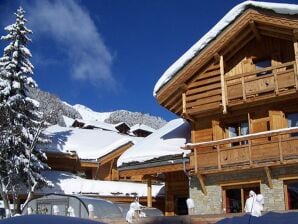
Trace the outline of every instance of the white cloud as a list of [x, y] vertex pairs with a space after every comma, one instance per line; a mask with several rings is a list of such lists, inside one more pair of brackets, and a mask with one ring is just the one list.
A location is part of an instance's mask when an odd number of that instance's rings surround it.
[[100, 34], [95, 24], [86, 10], [73, 0], [61, 1], [56, 0], [52, 1], [47, 0], [41, 1], [37, 0], [26, 7], [27, 15], [30, 27], [36, 35], [42, 34], [56, 41], [61, 49], [64, 53], [66, 58], [71, 65], [70, 72], [73, 78], [77, 80], [87, 80], [94, 84], [103, 83], [113, 87], [115, 83], [111, 70], [112, 61], [113, 59], [108, 49], [104, 43]]

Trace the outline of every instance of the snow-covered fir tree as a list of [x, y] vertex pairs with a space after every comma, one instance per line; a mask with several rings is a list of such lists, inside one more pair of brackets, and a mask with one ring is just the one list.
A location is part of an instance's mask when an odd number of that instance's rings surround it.
[[27, 90], [28, 85], [35, 88], [36, 84], [32, 77], [33, 73], [33, 66], [30, 61], [31, 54], [26, 45], [31, 41], [28, 37], [28, 34], [32, 34], [32, 31], [26, 28], [25, 23], [27, 22], [24, 16], [25, 11], [20, 7], [15, 14], [16, 16], [16, 22], [6, 27], [7, 35], [1, 37], [1, 40], [9, 41], [8, 46], [4, 48], [3, 57], [0, 58], [0, 112], [1, 116], [0, 131], [0, 192], [4, 202], [8, 193], [12, 195], [15, 201], [17, 201], [20, 188], [26, 186], [30, 197], [34, 189], [40, 185], [46, 184], [46, 180], [41, 175], [42, 170], [48, 168], [45, 162], [46, 158], [38, 148], [38, 144], [46, 141], [45, 137], [40, 133], [44, 127], [44, 123], [42, 119], [42, 115], [38, 110], [38, 102], [28, 97]]

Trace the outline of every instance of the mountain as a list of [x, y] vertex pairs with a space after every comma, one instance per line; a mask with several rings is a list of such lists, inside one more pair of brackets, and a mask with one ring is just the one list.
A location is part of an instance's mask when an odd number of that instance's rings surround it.
[[66, 102], [61, 101], [58, 96], [52, 94], [41, 90], [37, 88], [28, 88], [28, 96], [40, 102], [40, 109], [45, 115], [45, 120], [51, 124], [58, 124], [61, 126], [66, 126], [63, 116], [65, 116], [74, 119], [81, 119], [91, 121], [102, 121], [113, 124], [124, 122], [131, 127], [136, 124], [144, 124], [154, 129], [158, 129], [167, 123], [165, 120], [159, 117], [139, 112], [132, 112], [124, 110], [118, 110], [111, 112], [97, 112], [83, 105], [77, 104], [72, 106]]
[[109, 118], [112, 112], [96, 112], [89, 108], [83, 105], [77, 104], [76, 104], [72, 106], [74, 109], [78, 111], [81, 116], [83, 120], [104, 121]]

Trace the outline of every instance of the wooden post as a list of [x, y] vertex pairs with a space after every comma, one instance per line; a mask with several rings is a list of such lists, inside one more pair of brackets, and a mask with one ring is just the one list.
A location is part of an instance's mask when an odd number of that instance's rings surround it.
[[182, 94], [182, 114], [185, 115], [186, 115], [186, 94], [184, 91]]
[[221, 85], [221, 91], [222, 99], [223, 113], [225, 114], [227, 113], [227, 109], [226, 88], [224, 76], [224, 62], [222, 54], [220, 57], [220, 69]]
[[295, 57], [294, 72], [296, 73], [295, 76], [296, 86], [296, 90], [298, 90], [298, 80], [297, 82], [298, 76], [298, 29], [295, 29], [293, 35], [294, 33], [294, 53]]
[[220, 152], [220, 146], [218, 145], [216, 146], [218, 157], [218, 169], [221, 170], [221, 160], [220, 157], [221, 159]]
[[264, 169], [265, 169], [266, 177], [267, 175], [268, 185], [271, 190], [273, 187], [272, 178], [270, 168], [266, 166]]
[[152, 182], [150, 176], [147, 180], [147, 207], [152, 207]]
[[198, 168], [197, 155], [197, 148], [194, 148], [194, 155], [195, 159], [194, 157], [195, 167], [195, 173], [198, 173]]
[[249, 154], [249, 163], [251, 167], [252, 165], [252, 158], [251, 145], [251, 140], [248, 140], [248, 144]]
[[278, 145], [280, 157], [280, 162], [283, 163], [283, 153], [281, 141], [282, 138], [280, 134], [278, 136]]
[[200, 174], [198, 172], [197, 177], [198, 179], [202, 189], [203, 194], [206, 195], [207, 195], [207, 191], [204, 181], [204, 177]]
[[246, 94], [245, 81], [244, 76], [242, 76], [241, 79], [242, 86], [243, 100], [246, 101]]
[[274, 78], [275, 93], [276, 96], [280, 95], [279, 94], [279, 90], [278, 83], [277, 72], [275, 68], [272, 72], [273, 72]]

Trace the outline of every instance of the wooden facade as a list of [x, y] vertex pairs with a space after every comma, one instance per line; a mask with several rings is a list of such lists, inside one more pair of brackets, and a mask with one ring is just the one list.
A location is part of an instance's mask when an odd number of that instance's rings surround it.
[[[210, 198], [208, 190], [213, 186], [218, 188], [221, 192], [220, 205], [214, 205], [216, 211], [207, 210], [198, 204], [197, 212], [203, 211], [212, 213], [233, 212], [226, 201], [228, 197], [230, 187], [236, 186], [241, 196], [242, 204], [236, 212], [243, 212], [243, 202], [246, 197], [247, 188], [257, 185], [256, 189], [260, 190], [259, 184], [267, 183], [268, 191], [281, 186], [274, 186], [275, 181], [279, 183], [286, 169], [295, 171], [287, 173], [293, 183], [298, 183], [298, 174], [295, 169], [298, 165], [298, 124], [296, 120], [298, 113], [298, 15], [291, 16], [278, 14], [268, 10], [251, 8], [246, 10], [219, 35], [181, 69], [177, 73], [174, 77], [157, 92], [157, 99], [160, 104], [176, 114], [190, 121], [192, 128], [192, 143], [185, 147], [192, 150], [189, 167], [190, 173], [197, 179], [196, 186], [191, 187], [200, 189], [199, 199]], [[286, 189], [281, 201], [285, 202], [284, 209], [289, 209]], [[268, 205], [268, 211], [276, 208], [273, 203]], [[262, 176], [256, 178], [254, 172], [260, 172]], [[228, 180], [229, 188], [225, 185]]]
[[[68, 171], [74, 173], [80, 173], [85, 176], [89, 179], [106, 180], [120, 180], [119, 173], [117, 169], [117, 161], [120, 156], [124, 152], [134, 144], [130, 142], [116, 149], [110, 153], [96, 160], [81, 160], [75, 152], [71, 153], [58, 153], [50, 152], [46, 153], [48, 159], [47, 161], [49, 165], [53, 170]], [[136, 179], [140, 180], [142, 177], [137, 176]]]

